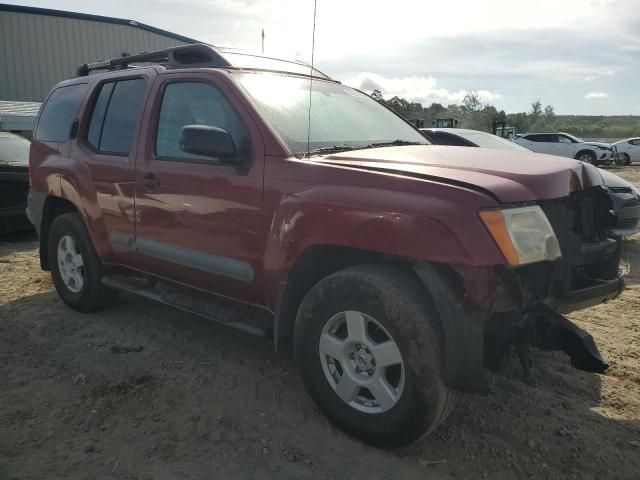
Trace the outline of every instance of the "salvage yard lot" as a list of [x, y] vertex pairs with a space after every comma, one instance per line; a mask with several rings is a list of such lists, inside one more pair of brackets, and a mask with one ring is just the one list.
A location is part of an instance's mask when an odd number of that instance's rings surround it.
[[[632, 265], [627, 290], [616, 301], [570, 315], [571, 319], [592, 333], [611, 369], [604, 376], [573, 370], [564, 354], [534, 352], [534, 386], [522, 381], [520, 367], [513, 361], [504, 374], [491, 377], [493, 393], [487, 396], [463, 396], [453, 414], [434, 435], [408, 448], [387, 451], [370, 448], [333, 429], [306, 396], [288, 355], [273, 353], [272, 342], [236, 332], [167, 307], [124, 296], [116, 307], [87, 316], [67, 309], [54, 293], [49, 274], [39, 269], [35, 237], [21, 234], [0, 242], [0, 446], [0, 479], [90, 478], [155, 479], [318, 478], [322, 479], [383, 478], [414, 479], [435, 478], [638, 478], [640, 458], [640, 237], [625, 240], [624, 259]], [[640, 186], [640, 167], [611, 168], [611, 171]]]

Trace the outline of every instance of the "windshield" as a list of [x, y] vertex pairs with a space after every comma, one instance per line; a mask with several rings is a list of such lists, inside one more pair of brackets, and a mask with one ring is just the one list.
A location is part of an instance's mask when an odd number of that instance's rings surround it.
[[0, 136], [0, 162], [22, 165], [28, 165], [28, 161], [30, 142], [22, 137], [16, 136]]
[[456, 132], [457, 135], [470, 141], [480, 147], [489, 148], [510, 150], [529, 151], [530, 150], [513, 142], [489, 133], [480, 132], [464, 133], [460, 133]]
[[[407, 123], [367, 95], [340, 84], [314, 79], [312, 89], [310, 79], [279, 74], [261, 73], [239, 73], [235, 75], [241, 85], [253, 99], [258, 109], [266, 118], [293, 154], [299, 156], [318, 150], [335, 148], [335, 151], [369, 147], [375, 144], [429, 144], [424, 137]], [[309, 114], [310, 88], [311, 90], [311, 114]]]

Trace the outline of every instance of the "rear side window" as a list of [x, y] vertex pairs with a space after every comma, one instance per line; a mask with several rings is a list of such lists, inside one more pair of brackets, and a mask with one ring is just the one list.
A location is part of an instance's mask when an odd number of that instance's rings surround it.
[[445, 132], [433, 132], [432, 136], [435, 142], [440, 145], [457, 146], [471, 146], [470, 142], [466, 141], [467, 140], [461, 138], [456, 135]]
[[92, 114], [87, 135], [87, 142], [97, 150], [104, 153], [127, 156], [130, 152], [136, 125], [146, 89], [146, 83], [144, 79], [130, 79], [107, 83], [101, 86]]
[[553, 140], [550, 135], [540, 134], [538, 135], [530, 135], [525, 138], [528, 140], [534, 142], [552, 142]]
[[158, 121], [155, 150], [157, 157], [166, 159], [203, 160], [212, 160], [209, 158], [184, 152], [180, 147], [180, 135], [182, 127], [189, 125], [204, 125], [222, 128], [230, 133], [240, 155], [246, 155], [248, 151], [249, 136], [244, 124], [234, 109], [219, 90], [211, 84], [191, 82], [169, 83], [165, 88]]
[[40, 115], [35, 135], [35, 139], [40, 141], [57, 142], [63, 142], [68, 141], [72, 123], [77, 117], [79, 108], [87, 88], [87, 84], [77, 84], [58, 88], [52, 92], [45, 104]]

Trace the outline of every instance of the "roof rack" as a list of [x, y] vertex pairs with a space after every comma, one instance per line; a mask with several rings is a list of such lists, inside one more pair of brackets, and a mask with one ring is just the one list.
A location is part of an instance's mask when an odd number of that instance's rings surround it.
[[115, 70], [128, 68], [131, 63], [156, 63], [165, 62], [174, 67], [192, 67], [196, 68], [201, 67], [228, 67], [232, 66], [216, 49], [206, 44], [198, 43], [175, 47], [153, 52], [149, 52], [132, 55], [90, 63], [84, 64], [78, 67], [77, 72], [77, 76], [87, 76], [92, 70]]

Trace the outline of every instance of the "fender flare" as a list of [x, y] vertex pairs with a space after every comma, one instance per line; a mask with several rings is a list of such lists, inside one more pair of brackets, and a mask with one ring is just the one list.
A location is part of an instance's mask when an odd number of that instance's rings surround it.
[[485, 318], [481, 311], [465, 303], [459, 287], [450, 272], [445, 271], [445, 267], [428, 262], [415, 262], [414, 269], [428, 293], [438, 313], [440, 323], [444, 337], [444, 352], [443, 379], [446, 385], [453, 389], [465, 392], [487, 393], [489, 389], [487, 377], [484, 368], [484, 329]]

